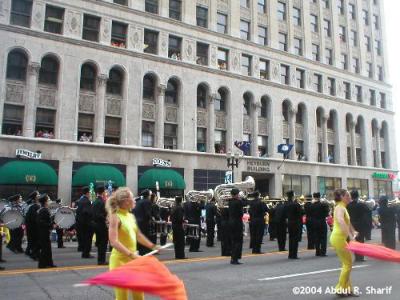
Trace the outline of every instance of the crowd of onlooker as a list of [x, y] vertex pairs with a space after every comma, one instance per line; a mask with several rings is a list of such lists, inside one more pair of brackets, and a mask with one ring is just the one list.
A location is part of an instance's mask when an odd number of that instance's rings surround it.
[[54, 139], [55, 137], [55, 136], [53, 132], [54, 131], [42, 130], [44, 131], [40, 130], [36, 132], [35, 136], [37, 137], [50, 139]]

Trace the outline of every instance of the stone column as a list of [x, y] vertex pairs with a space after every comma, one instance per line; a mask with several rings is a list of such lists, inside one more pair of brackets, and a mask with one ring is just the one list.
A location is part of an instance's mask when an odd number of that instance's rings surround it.
[[376, 160], [377, 166], [378, 168], [382, 168], [381, 153], [380, 133], [381, 128], [382, 127], [378, 126], [376, 128], [375, 141], [374, 141], [376, 144]]
[[130, 7], [134, 9], [144, 11], [145, 9], [145, 0], [131, 0]]
[[169, 1], [167, 0], [159, 0], [159, 15], [160, 15], [167, 18], [169, 17]]
[[23, 135], [26, 137], [34, 137], [35, 135], [36, 108], [36, 93], [38, 81], [38, 77], [41, 65], [37, 62], [33, 62], [28, 65], [26, 86], [25, 95], [25, 103], [26, 103], [24, 112]]
[[58, 193], [58, 197], [66, 200], [66, 205], [68, 205], [71, 203], [67, 201], [68, 198], [69, 200], [71, 196], [72, 178], [72, 174], [73, 166], [72, 157], [68, 154], [66, 154], [64, 159], [59, 161]]
[[355, 142], [356, 138], [355, 133], [355, 129], [356, 123], [352, 120], [350, 123], [350, 139], [351, 143], [350, 147], [351, 155], [351, 165], [357, 165], [356, 152]]
[[[208, 28], [213, 31], [217, 31], [217, 2], [219, 1], [210, 1], [209, 4], [208, 17], [209, 19], [208, 26], [209, 24]], [[187, 2], [191, 2], [193, 1], [189, 1]], [[194, 0], [193, 2], [195, 2]]]
[[272, 13], [268, 15], [269, 22], [268, 31], [269, 46], [276, 49], [279, 49], [279, 34], [278, 36], [279, 30], [279, 26], [277, 18], [277, 9], [278, 1], [276, 0], [269, 0], [271, 1], [267, 1], [268, 11], [268, 12], [272, 12]]
[[97, 78], [96, 100], [95, 113], [95, 118], [94, 141], [97, 143], [104, 143], [105, 125], [105, 121], [106, 107], [105, 103], [106, 99], [105, 95], [106, 93], [106, 87], [108, 76], [104, 74], [100, 74]]
[[252, 110], [251, 115], [252, 126], [251, 141], [251, 156], [256, 157], [258, 157], [258, 137], [259, 133], [258, 122], [258, 111], [261, 107], [261, 104], [259, 100], [251, 105]]
[[289, 154], [289, 158], [295, 160], [297, 160], [296, 153], [295, 141], [296, 139], [296, 125], [295, 127], [296, 122], [295, 122], [297, 111], [295, 108], [290, 108], [289, 111], [288, 130], [289, 128], [289, 143], [293, 145], [293, 147], [290, 153]]
[[[193, 25], [196, 25], [196, 1], [182, 1], [182, 21], [185, 23]], [[212, 3], [215, 1], [211, 1]]]
[[216, 97], [217, 99], [217, 95], [218, 94], [214, 93], [208, 96], [208, 116], [207, 137], [207, 152], [210, 153], [215, 153], [215, 145], [214, 147], [215, 141], [215, 109], [214, 104]]
[[329, 118], [329, 115], [323, 115], [322, 118], [322, 162], [327, 163], [328, 153], [328, 148], [327, 131], [327, 122]]
[[250, 32], [250, 40], [253, 42], [258, 44], [258, 6], [256, 1], [250, 1], [250, 11], [251, 15]]
[[156, 99], [156, 121], [155, 128], [156, 126], [155, 133], [155, 147], [163, 149], [164, 147], [164, 115], [165, 93], [167, 86], [164, 84], [160, 84], [158, 88], [158, 95]]
[[230, 14], [228, 18], [228, 29], [229, 27], [228, 34], [229, 34], [234, 37], [240, 38], [240, 12], [241, 10], [240, 5], [240, 1], [230, 1]]

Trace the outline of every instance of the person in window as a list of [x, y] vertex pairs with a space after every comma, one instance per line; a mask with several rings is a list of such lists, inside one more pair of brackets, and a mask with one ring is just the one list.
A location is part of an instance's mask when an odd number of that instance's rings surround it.
[[50, 233], [53, 228], [53, 223], [51, 219], [50, 212], [48, 208], [48, 204], [50, 199], [47, 194], [42, 194], [38, 200], [41, 206], [41, 207], [37, 212], [37, 229], [39, 236], [39, 257], [38, 268], [51, 268], [56, 267], [53, 262], [50, 237]]
[[171, 56], [171, 58], [177, 60], [178, 58], [177, 54], [174, 52], [173, 52]]

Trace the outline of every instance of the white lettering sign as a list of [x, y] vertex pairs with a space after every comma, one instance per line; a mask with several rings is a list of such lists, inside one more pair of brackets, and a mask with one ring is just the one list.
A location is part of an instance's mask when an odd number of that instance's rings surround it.
[[169, 160], [167, 161], [164, 160], [159, 158], [153, 158], [152, 162], [153, 164], [153, 166], [170, 167], [171, 167], [172, 164], [171, 163]]
[[32, 159], [41, 159], [42, 157], [42, 153], [38, 152], [35, 152], [24, 149], [16, 149], [16, 156], [25, 157]]

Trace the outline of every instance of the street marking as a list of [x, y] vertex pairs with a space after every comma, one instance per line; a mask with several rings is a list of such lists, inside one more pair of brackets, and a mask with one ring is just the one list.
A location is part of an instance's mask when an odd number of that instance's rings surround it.
[[[270, 277], [258, 279], [260, 281], [268, 281], [278, 279], [290, 278], [295, 277], [301, 276], [318, 274], [323, 273], [333, 272], [341, 270], [341, 268], [337, 268], [335, 269], [330, 269], [315, 271], [304, 273], [291, 274], [287, 275], [280, 276], [274, 277]], [[360, 265], [358, 266], [354, 266], [352, 267], [353, 269], [360, 268], [368, 267], [370, 265]]]

